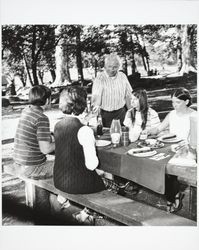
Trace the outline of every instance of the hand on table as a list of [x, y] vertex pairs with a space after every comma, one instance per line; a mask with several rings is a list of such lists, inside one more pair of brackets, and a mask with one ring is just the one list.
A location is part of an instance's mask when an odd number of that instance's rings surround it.
[[149, 135], [157, 135], [159, 133], [159, 129], [156, 127], [154, 127], [147, 130], [147, 131]]

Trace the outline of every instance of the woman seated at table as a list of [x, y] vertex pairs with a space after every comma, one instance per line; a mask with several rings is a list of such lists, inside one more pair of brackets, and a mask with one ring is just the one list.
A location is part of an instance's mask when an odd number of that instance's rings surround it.
[[149, 129], [153, 127], [157, 127], [160, 123], [160, 120], [156, 111], [150, 107], [149, 107], [147, 95], [146, 90], [144, 89], [138, 88], [140, 89], [135, 89], [132, 93], [131, 100], [131, 104], [132, 108], [128, 110], [125, 117], [124, 124], [127, 127], [129, 127], [129, 138], [131, 142], [138, 140], [142, 131], [146, 130], [146, 134]]
[[[171, 95], [172, 103], [174, 109], [169, 113], [158, 127], [150, 129], [149, 134], [156, 135], [165, 130], [169, 128], [169, 132], [186, 141], [187, 142], [189, 141], [190, 127], [190, 116], [195, 111], [189, 107], [192, 103], [190, 94], [188, 90], [182, 87], [180, 87], [174, 91]], [[167, 201], [167, 210], [170, 212], [176, 212], [180, 210], [183, 206], [182, 201], [184, 195], [180, 192], [179, 183], [176, 176], [166, 175], [165, 184], [165, 194]]]
[[[53, 176], [55, 188], [70, 194], [85, 194], [98, 192], [104, 190], [105, 188], [103, 181], [96, 171], [99, 162], [96, 154], [95, 141], [93, 130], [89, 127], [82, 124], [79, 117], [86, 108], [86, 99], [87, 95], [85, 89], [79, 86], [71, 86], [62, 91], [60, 95], [59, 107], [66, 116], [55, 125], [54, 133], [55, 143], [55, 159]], [[68, 201], [61, 196], [56, 197], [51, 195], [50, 199], [52, 206], [52, 211], [59, 212], [64, 207], [66, 208], [71, 205]], [[58, 200], [61, 205], [56, 204]]]
[[61, 121], [56, 124], [54, 132], [55, 142], [55, 153], [54, 176], [54, 181], [55, 187], [65, 192], [72, 194], [82, 194], [98, 192], [105, 189], [103, 182], [95, 170], [97, 167], [99, 162], [96, 154], [95, 141], [93, 130], [89, 127], [82, 124], [78, 117], [83, 112], [86, 107], [86, 92], [82, 87], [76, 86], [71, 86], [61, 92], [59, 106], [63, 113], [68, 114]]
[[[142, 132], [145, 131], [147, 132], [148, 129], [158, 126], [160, 124], [160, 120], [156, 111], [150, 107], [149, 107], [147, 95], [146, 90], [141, 88], [137, 88], [132, 92], [131, 99], [131, 104], [132, 108], [127, 111], [124, 121], [124, 125], [129, 128], [129, 139], [132, 143], [138, 140]], [[124, 179], [120, 177], [114, 176], [114, 180], [122, 186], [123, 186], [125, 191], [133, 192], [134, 191], [138, 192], [139, 188], [137, 185], [132, 183], [133, 182], [128, 182]], [[125, 186], [124, 182], [127, 182]], [[120, 192], [122, 192], [121, 189]]]

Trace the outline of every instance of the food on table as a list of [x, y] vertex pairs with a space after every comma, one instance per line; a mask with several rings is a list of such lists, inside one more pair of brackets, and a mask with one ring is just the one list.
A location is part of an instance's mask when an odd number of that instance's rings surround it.
[[165, 140], [172, 139], [176, 138], [176, 135], [168, 135], [170, 136], [165, 136], [161, 138]]
[[134, 148], [129, 150], [128, 153], [130, 155], [138, 157], [148, 157], [156, 154], [157, 153], [154, 149], [153, 151], [150, 147], [145, 147], [141, 148]]
[[181, 141], [183, 140], [176, 135], [172, 134], [166, 134], [164, 135], [159, 137], [158, 140], [164, 143], [176, 143]]
[[146, 139], [146, 140], [139, 142], [138, 142], [137, 146], [140, 147], [147, 147], [156, 148], [160, 148], [164, 146], [164, 143], [160, 142], [159, 140], [153, 139]]

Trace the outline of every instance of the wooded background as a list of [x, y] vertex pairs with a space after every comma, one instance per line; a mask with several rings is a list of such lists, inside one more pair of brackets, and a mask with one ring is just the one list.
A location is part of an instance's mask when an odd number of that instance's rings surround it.
[[[106, 25], [101, 25], [2, 25], [2, 73], [12, 85], [12, 94], [16, 94], [16, 77], [18, 77], [25, 88], [28, 85], [47, 84], [50, 86], [57, 86], [70, 84], [76, 81], [80, 84], [85, 86], [93, 81], [99, 71], [103, 70], [104, 56], [112, 52], [117, 53], [121, 58], [121, 69], [129, 78], [131, 84], [142, 77], [164, 75], [174, 73], [181, 76], [191, 73], [197, 73], [197, 25], [194, 24], [182, 25]], [[75, 77], [72, 76], [75, 69]], [[48, 77], [44, 76], [48, 73]]]

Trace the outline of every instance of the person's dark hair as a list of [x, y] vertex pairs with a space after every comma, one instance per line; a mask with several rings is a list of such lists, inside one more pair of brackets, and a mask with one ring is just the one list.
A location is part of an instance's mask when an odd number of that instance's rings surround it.
[[[149, 108], [147, 95], [146, 90], [141, 88], [136, 88], [138, 89], [135, 89], [132, 93], [134, 96], [138, 98], [139, 102], [140, 110], [142, 121], [141, 129], [142, 127], [143, 131], [146, 127], [148, 111]], [[136, 110], [134, 110], [136, 109], [132, 110], [131, 115], [132, 121], [134, 124], [135, 120]]]
[[59, 103], [59, 107], [62, 112], [66, 114], [71, 114], [78, 115], [82, 113], [85, 109], [87, 105], [86, 98], [87, 100], [87, 94], [86, 90], [82, 87], [78, 86], [69, 86], [61, 92], [60, 97]]
[[190, 92], [185, 88], [184, 87], [180, 87], [175, 90], [174, 91], [171, 95], [171, 99], [173, 96], [181, 100], [185, 100], [183, 101], [189, 100], [188, 105], [187, 103], [188, 108], [192, 103]]
[[44, 85], [37, 85], [33, 87], [32, 87], [29, 93], [29, 103], [36, 106], [41, 106], [45, 105], [47, 98], [48, 100], [51, 96], [51, 90], [47, 87]]

